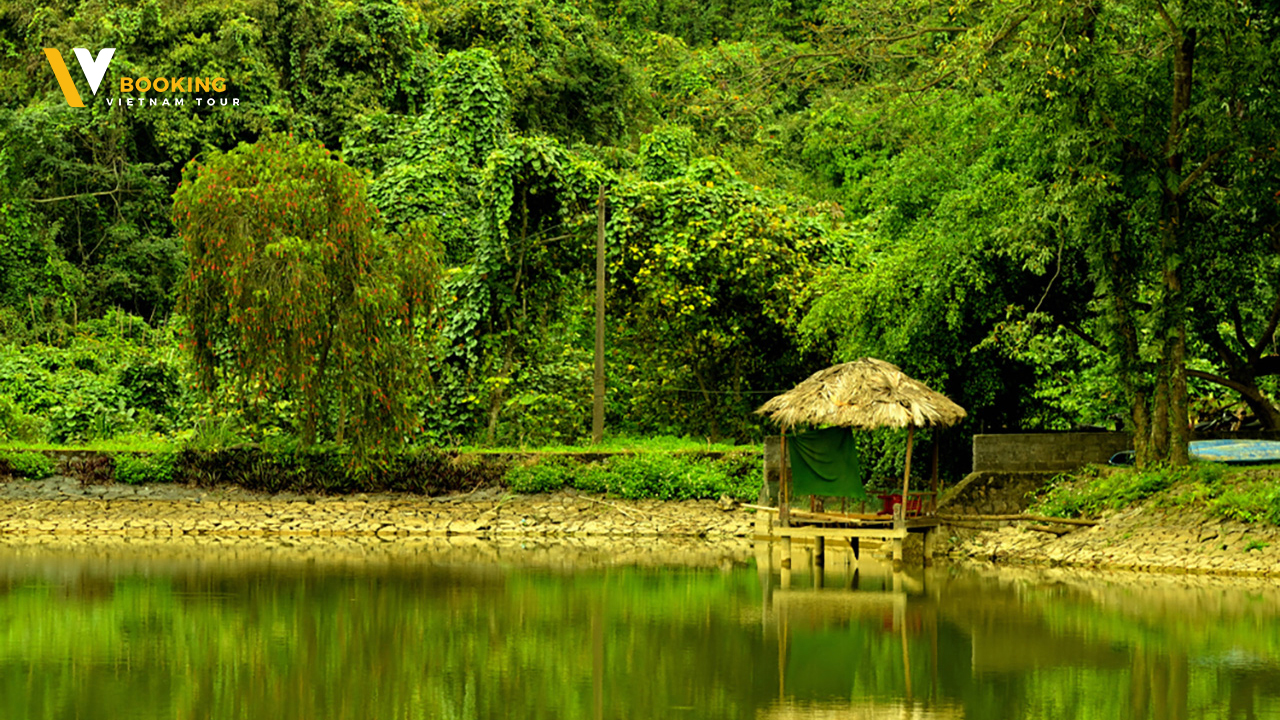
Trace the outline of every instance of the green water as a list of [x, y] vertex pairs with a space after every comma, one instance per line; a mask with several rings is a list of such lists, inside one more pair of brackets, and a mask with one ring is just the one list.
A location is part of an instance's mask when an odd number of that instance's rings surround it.
[[1280, 718], [1280, 591], [1267, 583], [949, 569], [893, 575], [886, 570], [828, 570], [816, 591], [812, 572], [796, 572], [787, 583], [747, 549], [701, 567], [609, 565], [607, 553], [580, 555], [509, 548], [497, 555], [437, 548], [372, 560], [329, 562], [324, 552], [213, 550], [167, 555], [153, 547], [106, 550], [0, 546], [0, 707], [7, 718], [272, 718], [794, 718], [1169, 719], [1192, 718]]

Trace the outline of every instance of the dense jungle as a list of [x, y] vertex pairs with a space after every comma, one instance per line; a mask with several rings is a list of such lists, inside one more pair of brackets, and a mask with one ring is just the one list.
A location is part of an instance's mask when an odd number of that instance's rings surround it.
[[[576, 445], [591, 439], [597, 232], [606, 242], [606, 434], [612, 438], [691, 438], [702, 443], [755, 443], [771, 429], [753, 410], [820, 368], [864, 356], [884, 358], [965, 406], [970, 418], [942, 441], [963, 462], [969, 434], [1000, 429], [1061, 430], [1088, 425], [1133, 430], [1140, 464], [1186, 463], [1189, 428], [1198, 422], [1276, 430], [1280, 299], [1280, 5], [1273, 0], [1050, 0], [937, 3], [833, 0], [457, 0], [450, 2], [299, 0], [98, 0], [89, 2], [0, 1], [0, 442], [332, 443], [356, 447]], [[142, 78], [223, 78], [221, 92], [138, 92]], [[92, 91], [72, 48], [116, 48], [100, 86]], [[901, 473], [903, 436], [877, 434], [879, 473]], [[69, 105], [45, 48], [58, 48], [86, 106]], [[194, 105], [202, 94], [238, 102]]]

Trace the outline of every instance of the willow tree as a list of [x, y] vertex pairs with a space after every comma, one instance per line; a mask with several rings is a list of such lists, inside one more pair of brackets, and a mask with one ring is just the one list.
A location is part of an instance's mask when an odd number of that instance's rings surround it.
[[381, 232], [377, 211], [368, 200], [364, 179], [319, 145], [276, 136], [189, 164], [175, 198], [173, 217], [190, 259], [190, 271], [182, 290], [181, 307], [187, 318], [190, 350], [205, 391], [218, 390], [251, 415], [265, 401], [288, 401], [296, 407], [304, 445], [324, 436], [365, 448], [400, 439], [417, 423], [412, 404], [420, 377], [420, 344], [415, 340], [432, 308], [439, 267], [439, 246], [422, 224], [395, 234]]

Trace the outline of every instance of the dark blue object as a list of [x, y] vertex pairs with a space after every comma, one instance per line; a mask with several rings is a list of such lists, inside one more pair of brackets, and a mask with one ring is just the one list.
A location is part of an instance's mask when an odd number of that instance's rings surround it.
[[1130, 450], [1124, 450], [1116, 453], [1110, 457], [1109, 464], [1115, 466], [1126, 466], [1135, 464], [1136, 457], [1134, 451]]

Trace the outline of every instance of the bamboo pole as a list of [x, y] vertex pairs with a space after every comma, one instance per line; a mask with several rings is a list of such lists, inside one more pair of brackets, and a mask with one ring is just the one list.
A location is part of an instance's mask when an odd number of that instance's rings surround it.
[[1090, 526], [1098, 525], [1099, 521], [1086, 519], [1064, 518], [1027, 514], [962, 515], [950, 514], [940, 514], [937, 519], [948, 522], [953, 521], [987, 522], [1002, 521], [1024, 521], [1067, 524], [1071, 525]]

